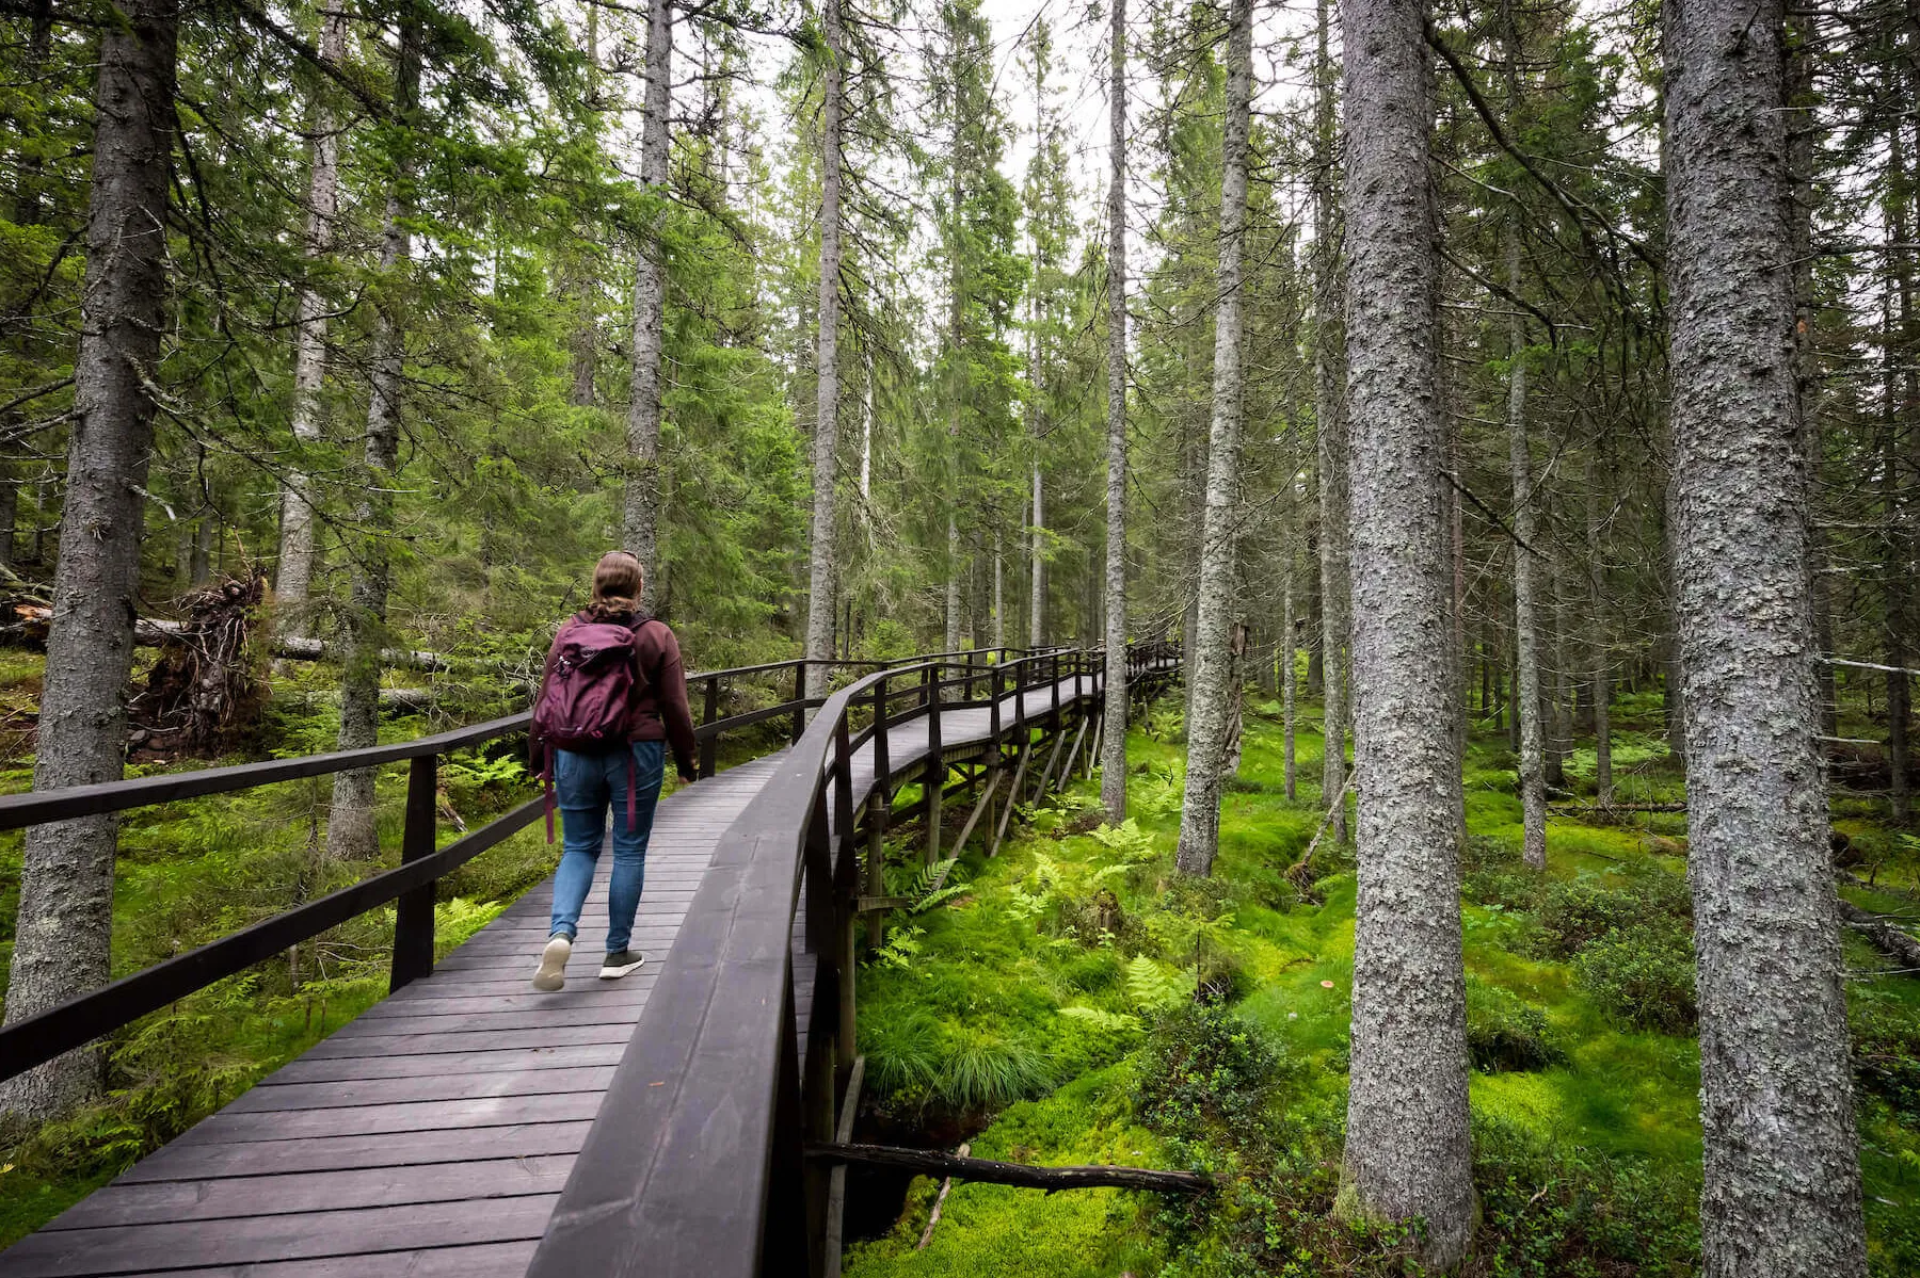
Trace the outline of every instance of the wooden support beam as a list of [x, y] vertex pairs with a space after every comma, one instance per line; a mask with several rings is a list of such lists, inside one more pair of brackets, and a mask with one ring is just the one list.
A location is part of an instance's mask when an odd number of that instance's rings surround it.
[[988, 852], [989, 859], [995, 857], [1003, 841], [1008, 823], [1019, 800], [1020, 789], [1032, 748], [1030, 742], [1023, 742], [1020, 748], [1020, 758], [1013, 777], [1006, 802], [1001, 811], [995, 836]]
[[981, 816], [990, 803], [999, 784], [1000, 778], [996, 772], [992, 777], [982, 796], [965, 823], [950, 852], [950, 857], [957, 858], [961, 855], [967, 840]]
[[1111, 1166], [1078, 1166], [1040, 1167], [946, 1154], [939, 1151], [839, 1142], [806, 1146], [807, 1159], [843, 1165], [850, 1163], [893, 1168], [922, 1174], [1052, 1191], [1109, 1187], [1155, 1192], [1192, 1194], [1208, 1192], [1214, 1187], [1211, 1177], [1199, 1173]]
[[1089, 720], [1083, 715], [1059, 778], [1060, 784], [1064, 786], [1072, 777], [1075, 761], [1078, 756], [1080, 747], [1088, 731]]
[[[839, 1278], [842, 1268], [846, 1187], [846, 1163], [834, 1164], [830, 1172], [823, 1271], [825, 1278]], [[846, 1145], [851, 1141], [852, 1133], [864, 1076], [865, 1058], [861, 1055], [854, 1058], [840, 1109], [835, 1138], [837, 1144]]]

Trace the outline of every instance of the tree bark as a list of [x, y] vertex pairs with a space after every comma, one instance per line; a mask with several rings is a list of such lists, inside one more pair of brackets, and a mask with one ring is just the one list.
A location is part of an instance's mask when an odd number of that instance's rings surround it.
[[[398, 138], [394, 183], [387, 197], [381, 251], [382, 297], [377, 305], [371, 362], [371, 386], [363, 455], [362, 496], [354, 515], [359, 533], [346, 616], [338, 745], [343, 751], [377, 745], [382, 666], [380, 656], [385, 636], [390, 579], [389, 539], [393, 533], [393, 491], [398, 452], [401, 400], [404, 389], [405, 330], [397, 297], [413, 245], [408, 223], [411, 216], [412, 142], [404, 133]], [[327, 836], [328, 854], [336, 859], [373, 859], [379, 853], [376, 817], [376, 768], [343, 771], [335, 775]], [[400, 20], [395, 71], [394, 110], [404, 129], [413, 128], [420, 76], [420, 33], [417, 19], [411, 16]]]
[[[1523, 814], [1523, 860], [1538, 871], [1545, 871], [1547, 810], [1536, 600], [1536, 557], [1537, 526], [1526, 413], [1525, 325], [1517, 310], [1508, 321], [1509, 384], [1508, 389], [1509, 465], [1513, 496], [1515, 626], [1517, 639], [1517, 699], [1521, 741], [1518, 768]], [[1508, 286], [1517, 296], [1521, 283], [1520, 250], [1517, 224], [1510, 221], [1504, 233]], [[1509, 59], [1519, 57], [1510, 34]]]
[[1127, 352], [1126, 143], [1126, 0], [1112, 0], [1110, 20], [1109, 155], [1107, 298], [1108, 309], [1105, 594], [1106, 673], [1102, 743], [1102, 800], [1109, 822], [1118, 825], [1126, 816], [1126, 734], [1129, 716], [1126, 593]]
[[670, 140], [672, 21], [670, 0], [649, 0], [645, 65], [646, 83], [639, 177], [657, 206], [648, 211], [652, 224], [642, 233], [636, 256], [630, 398], [627, 429], [627, 467], [623, 517], [624, 547], [639, 558], [644, 570], [642, 608], [653, 612], [659, 596], [658, 518], [660, 502], [659, 452], [666, 281], [658, 228], [667, 189]]
[[1176, 865], [1185, 875], [1208, 875], [1217, 851], [1220, 788], [1232, 724], [1232, 704], [1242, 693], [1232, 682], [1236, 529], [1244, 394], [1242, 273], [1247, 205], [1247, 157], [1251, 87], [1252, 0], [1232, 0], [1229, 23], [1213, 385], [1195, 645], [1192, 651], [1191, 708], [1187, 726], [1188, 760]]
[[[131, 670], [144, 504], [156, 408], [154, 390], [167, 306], [166, 239], [179, 14], [177, 0], [124, 0], [101, 29], [85, 279], [64, 507], [34, 771], [35, 791], [115, 781], [122, 776], [127, 729], [121, 698]], [[108, 982], [118, 818], [101, 816], [35, 826], [26, 835], [5, 1022], [12, 1025]], [[102, 1058], [90, 1047], [72, 1052], [0, 1084], [0, 1110], [31, 1122], [59, 1117], [100, 1094]]]
[[1606, 468], [1600, 455], [1603, 439], [1597, 439], [1587, 455], [1586, 544], [1588, 563], [1590, 611], [1590, 662], [1591, 696], [1596, 755], [1595, 785], [1597, 806], [1605, 808], [1611, 805], [1613, 787], [1610, 724], [1610, 703], [1612, 694], [1610, 637], [1604, 553], [1604, 524], [1607, 505], [1604, 478]]
[[[1347, 786], [1346, 750], [1347, 702], [1346, 655], [1350, 626], [1350, 568], [1348, 513], [1345, 293], [1341, 256], [1341, 220], [1337, 199], [1335, 164], [1336, 121], [1334, 68], [1330, 53], [1330, 0], [1318, 0], [1317, 17], [1313, 278], [1315, 321], [1316, 426], [1319, 497], [1319, 583], [1321, 628], [1319, 690], [1323, 700], [1322, 797], [1341, 795]], [[1349, 842], [1345, 805], [1335, 813], [1332, 833], [1336, 846]], [[1310, 691], [1315, 680], [1310, 661]]]
[[[805, 650], [809, 660], [824, 662], [833, 656], [834, 622], [834, 583], [837, 571], [835, 528], [839, 391], [838, 330], [840, 309], [842, 130], [844, 55], [843, 19], [838, 0], [823, 0], [826, 51], [823, 73], [822, 150], [817, 355], [817, 405], [813, 452], [813, 499], [809, 606]], [[825, 696], [832, 668], [824, 664], [807, 666], [806, 685], [808, 697]]]
[[[297, 456], [285, 479], [275, 593], [284, 633], [303, 636], [312, 629], [309, 602], [316, 555], [312, 477], [306, 472], [300, 452], [317, 444], [323, 435], [321, 395], [327, 370], [327, 300], [310, 277], [301, 286], [296, 304], [294, 385], [290, 421]], [[331, 254], [338, 208], [338, 141], [334, 114], [326, 96], [331, 86], [317, 86], [311, 113], [304, 265], [311, 276]], [[337, 9], [327, 11], [323, 19], [320, 55], [336, 66], [344, 60], [347, 16]]]
[[1846, 1014], [1820, 750], [1807, 573], [1807, 476], [1797, 399], [1781, 0], [1669, 0], [1665, 7], [1676, 569], [1688, 765], [1689, 869], [1695, 908], [1704, 1139], [1703, 1270], [1708, 1278], [1860, 1275], [1866, 1268]]
[[1451, 671], [1440, 637], [1448, 628], [1447, 529], [1442, 487], [1446, 442], [1436, 403], [1436, 215], [1428, 158], [1434, 106], [1423, 38], [1424, 7], [1410, 0], [1343, 0], [1347, 225], [1354, 728], [1359, 860], [1348, 1124], [1338, 1209], [1350, 1217], [1426, 1220], [1421, 1261], [1442, 1272], [1463, 1258], [1473, 1223], [1458, 844], [1463, 787], [1453, 751]]

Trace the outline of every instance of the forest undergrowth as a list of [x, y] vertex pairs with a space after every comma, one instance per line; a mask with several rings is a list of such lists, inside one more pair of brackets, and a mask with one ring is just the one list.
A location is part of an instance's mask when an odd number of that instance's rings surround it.
[[[1207, 1170], [1220, 1182], [1216, 1194], [1185, 1202], [1106, 1189], [1049, 1195], [994, 1185], [954, 1184], [923, 1250], [936, 1182], [918, 1177], [892, 1230], [854, 1246], [846, 1269], [854, 1278], [1015, 1273], [1037, 1277], [1408, 1274], [1405, 1236], [1334, 1221], [1345, 1105], [1355, 894], [1352, 857], [1321, 842], [1301, 890], [1289, 876], [1322, 817], [1318, 735], [1298, 736], [1298, 799], [1286, 799], [1278, 705], [1250, 705], [1243, 766], [1225, 798], [1214, 877], [1187, 881], [1172, 869], [1184, 767], [1177, 708], [1168, 698], [1130, 738], [1129, 821], [1117, 830], [1099, 823], [1097, 786], [1082, 783], [1040, 809], [1029, 829], [991, 861], [972, 850], [918, 911], [896, 913], [888, 942], [862, 971], [859, 1008], [871, 1118], [882, 1130], [970, 1140], [972, 1155], [1043, 1164], [1100, 1163]], [[1545, 879], [1523, 866], [1514, 762], [1503, 733], [1475, 732], [1465, 772], [1469, 837], [1463, 880], [1475, 1180], [1481, 1209], [1468, 1275], [1678, 1275], [1698, 1272], [1701, 1141], [1684, 813], [1631, 814], [1632, 826], [1554, 819]], [[1877, 1276], [1920, 1272], [1920, 982], [1851, 934], [1846, 941], [1871, 1262]], [[1838, 800], [1835, 817], [1882, 892], [1846, 891], [1857, 903], [1883, 911], [1914, 907], [1916, 844], [1883, 830], [1866, 801]], [[1656, 729], [1638, 733], [1632, 698], [1616, 707], [1616, 803], [1677, 803], [1685, 792]], [[1569, 787], [1591, 798], [1592, 749], [1568, 760]]]

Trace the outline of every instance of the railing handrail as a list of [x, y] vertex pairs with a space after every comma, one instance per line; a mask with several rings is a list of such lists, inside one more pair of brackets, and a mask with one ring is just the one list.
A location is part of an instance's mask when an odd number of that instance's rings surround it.
[[[235, 791], [442, 754], [526, 729], [532, 712], [522, 712], [402, 742], [325, 753], [67, 787], [0, 795], [0, 831], [88, 816], [109, 814], [156, 804]], [[847, 666], [877, 664], [872, 662], [797, 658], [784, 661], [687, 674], [686, 681], [690, 684], [748, 676], [805, 665]], [[804, 697], [747, 713], [769, 719], [805, 705]], [[723, 720], [698, 726], [697, 733], [709, 735], [714, 727], [742, 726]], [[953, 654], [932, 654], [915, 660], [928, 661]], [[902, 667], [883, 664], [883, 671], [898, 672]], [[1018, 648], [969, 651], [1025, 651]]]

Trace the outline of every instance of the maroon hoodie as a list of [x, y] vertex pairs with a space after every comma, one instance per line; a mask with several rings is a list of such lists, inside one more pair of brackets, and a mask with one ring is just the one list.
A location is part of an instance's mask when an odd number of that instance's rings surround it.
[[[647, 685], [636, 708], [636, 725], [629, 738], [634, 741], [665, 741], [669, 744], [679, 773], [684, 777], [696, 775], [696, 740], [687, 700], [685, 674], [676, 636], [664, 622], [650, 618], [636, 629], [637, 662]], [[541, 693], [550, 679], [559, 650], [559, 637], [557, 633], [542, 670]], [[602, 619], [615, 624], [632, 624], [633, 614], [618, 614]], [[596, 620], [584, 611], [570, 620], [587, 621]]]

